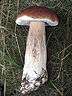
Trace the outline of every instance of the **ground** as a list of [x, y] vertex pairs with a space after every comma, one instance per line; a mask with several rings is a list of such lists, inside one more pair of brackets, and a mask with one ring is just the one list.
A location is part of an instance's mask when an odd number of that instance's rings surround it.
[[21, 80], [23, 66], [25, 51], [26, 47], [26, 43], [28, 32], [29, 27], [27, 26], [19, 26], [15, 24], [16, 17], [19, 12], [24, 8], [28, 7], [29, 6], [36, 5], [40, 6], [39, 5], [47, 7], [53, 10], [58, 14], [59, 18], [59, 25], [55, 27], [49, 27], [51, 26], [46, 27], [46, 41], [48, 58], [47, 61], [47, 68], [49, 76], [49, 78], [47, 82], [36, 91], [33, 92], [29, 95], [32, 96], [72, 96], [72, 0], [0, 0], [0, 81], [4, 82], [4, 94], [6, 94], [6, 96], [20, 96], [19, 91]]

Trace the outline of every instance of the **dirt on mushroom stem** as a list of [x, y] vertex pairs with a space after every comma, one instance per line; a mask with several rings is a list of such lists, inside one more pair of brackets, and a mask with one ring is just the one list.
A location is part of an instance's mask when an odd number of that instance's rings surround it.
[[45, 23], [43, 22], [39, 22], [40, 21], [36, 22], [31, 22], [30, 25], [29, 32], [27, 40], [26, 50], [25, 57], [25, 62], [23, 70], [22, 81], [21, 86], [22, 84], [21, 91], [23, 94], [29, 93], [34, 90], [38, 89], [40, 85], [44, 84], [47, 80], [48, 78], [48, 76], [46, 68], [46, 61], [47, 57], [46, 50], [45, 35]]

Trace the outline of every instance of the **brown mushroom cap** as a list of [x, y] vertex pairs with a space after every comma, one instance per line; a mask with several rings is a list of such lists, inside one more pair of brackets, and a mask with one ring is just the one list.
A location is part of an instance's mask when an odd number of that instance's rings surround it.
[[18, 16], [16, 20], [16, 23], [19, 25], [28, 25], [31, 23], [29, 22], [36, 21], [40, 21], [44, 22], [49, 25], [51, 26], [55, 26], [58, 25], [59, 20], [58, 19], [58, 15], [57, 17], [56, 13], [49, 9], [45, 7], [39, 6], [33, 6], [29, 7], [23, 10], [22, 11]]

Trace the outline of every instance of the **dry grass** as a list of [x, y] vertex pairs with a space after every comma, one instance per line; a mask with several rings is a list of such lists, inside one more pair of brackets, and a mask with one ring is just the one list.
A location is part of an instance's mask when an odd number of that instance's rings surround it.
[[59, 25], [55, 27], [47, 27], [46, 30], [46, 36], [47, 40], [46, 41], [48, 51], [50, 48], [51, 52], [51, 58], [49, 53], [48, 58], [50, 58], [49, 64], [47, 61], [47, 65], [49, 74], [49, 79], [47, 83], [38, 90], [37, 91], [30, 94], [32, 96], [72, 96], [72, 91], [71, 93], [72, 87], [72, 0], [1, 0], [0, 3], [0, 81], [1, 79], [4, 83], [4, 96], [19, 96], [19, 89], [21, 81], [22, 67], [23, 69], [24, 56], [26, 44], [26, 40], [28, 31], [28, 27], [18, 26], [15, 23], [16, 17], [22, 8], [25, 8], [32, 5], [40, 5], [48, 7], [55, 11], [59, 15], [60, 21]]

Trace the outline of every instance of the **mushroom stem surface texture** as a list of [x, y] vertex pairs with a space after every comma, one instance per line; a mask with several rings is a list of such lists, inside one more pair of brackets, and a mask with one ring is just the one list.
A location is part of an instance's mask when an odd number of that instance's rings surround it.
[[31, 22], [30, 25], [29, 32], [27, 40], [26, 49], [25, 58], [25, 62], [23, 70], [22, 80], [21, 87], [21, 92], [24, 94], [29, 93], [29, 92], [37, 89], [37, 87], [38, 89], [40, 85], [45, 83], [47, 80], [48, 76], [46, 68], [46, 62], [47, 56], [46, 49], [45, 34], [45, 24], [46, 23], [42, 22], [36, 21], [38, 22]]

